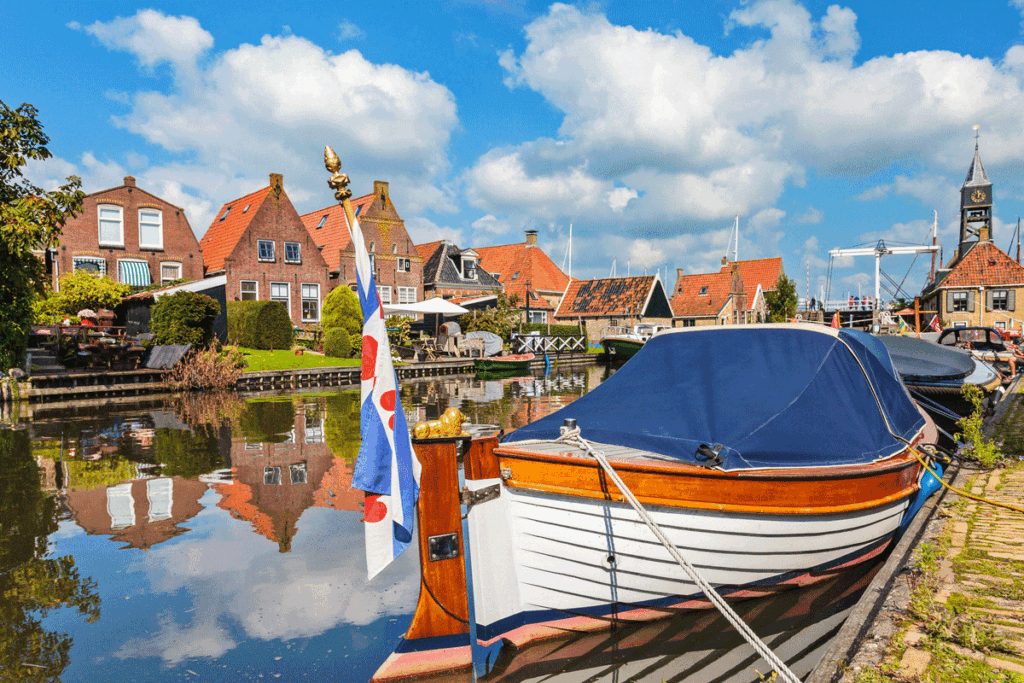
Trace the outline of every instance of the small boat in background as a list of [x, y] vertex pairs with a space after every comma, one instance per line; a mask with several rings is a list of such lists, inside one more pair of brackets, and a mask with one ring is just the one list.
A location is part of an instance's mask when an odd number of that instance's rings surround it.
[[608, 357], [614, 360], [621, 361], [627, 360], [637, 353], [644, 344], [656, 334], [662, 330], [670, 329], [669, 326], [650, 324], [639, 324], [630, 328], [626, 327], [610, 326], [603, 329], [601, 333], [600, 343]]
[[954, 347], [968, 351], [971, 355], [978, 359], [995, 365], [1001, 369], [1015, 370], [1018, 357], [1014, 349], [1008, 348], [1000, 332], [994, 328], [980, 327], [955, 327], [944, 330], [938, 337], [937, 344], [941, 346]]
[[475, 358], [473, 362], [475, 371], [505, 372], [522, 371], [529, 371], [531, 363], [535, 358], [535, 354], [531, 353], [503, 356], [496, 356], [479, 358]]

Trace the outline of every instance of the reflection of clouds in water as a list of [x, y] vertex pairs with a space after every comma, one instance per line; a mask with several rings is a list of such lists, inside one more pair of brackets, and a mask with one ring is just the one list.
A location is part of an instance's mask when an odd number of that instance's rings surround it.
[[[264, 640], [312, 637], [339, 625], [365, 626], [387, 615], [412, 613], [417, 598], [419, 583], [418, 558], [415, 547], [398, 558], [371, 584], [367, 583], [361, 514], [312, 508], [303, 512], [291, 553], [279, 554], [277, 545], [254, 534], [246, 522], [215, 520], [198, 534], [185, 535], [184, 544], [166, 544], [155, 547], [127, 569], [147, 573], [153, 593], [172, 593], [183, 589], [191, 595], [196, 611], [188, 624], [177, 624], [170, 615], [160, 621], [156, 635], [126, 643], [117, 656], [156, 656], [172, 664], [189, 657], [218, 657], [235, 645], [222, 624], [237, 622], [249, 637]], [[218, 509], [207, 509], [202, 515], [227, 515]]]
[[87, 533], [72, 519], [59, 522], [57, 531], [48, 536], [48, 543], [52, 543], [75, 537]]

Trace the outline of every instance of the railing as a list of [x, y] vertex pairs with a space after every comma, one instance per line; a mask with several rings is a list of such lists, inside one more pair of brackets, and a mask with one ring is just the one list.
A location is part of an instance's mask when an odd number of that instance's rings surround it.
[[553, 335], [513, 335], [511, 341], [512, 350], [514, 354], [527, 353], [541, 354], [586, 353], [585, 337], [581, 335], [577, 336]]

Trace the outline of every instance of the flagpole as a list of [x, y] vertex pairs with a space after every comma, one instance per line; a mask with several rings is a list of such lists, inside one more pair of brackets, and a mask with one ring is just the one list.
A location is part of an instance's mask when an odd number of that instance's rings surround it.
[[340, 173], [341, 163], [339, 158], [330, 146], [325, 146], [324, 161], [326, 169], [333, 174], [327, 182], [328, 186], [335, 191], [334, 195], [342, 207], [346, 216], [348, 229], [351, 234], [355, 224], [355, 217], [350, 200], [352, 192], [348, 187], [350, 180], [347, 174]]

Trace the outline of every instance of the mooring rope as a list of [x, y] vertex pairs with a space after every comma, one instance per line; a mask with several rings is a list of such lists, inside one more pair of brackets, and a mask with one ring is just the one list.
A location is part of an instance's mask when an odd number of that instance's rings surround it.
[[1024, 509], [1010, 504], [992, 500], [979, 496], [974, 495], [962, 490], [958, 489], [947, 483], [933, 470], [921, 456], [917, 449], [910, 445], [909, 450], [926, 470], [944, 487], [958, 494], [973, 500], [989, 504], [993, 506], [1005, 508], [1017, 512], [1024, 513]]
[[580, 435], [580, 428], [562, 426], [560, 430], [560, 436], [557, 441], [576, 445], [596, 460], [627, 501], [689, 577], [701, 590], [721, 613], [766, 662], [772, 666], [782, 679], [789, 683], [800, 683], [800, 680], [786, 665], [753, 631], [732, 609], [721, 596], [686, 559], [639, 502], [608, 461], [603, 452], [594, 449], [589, 442]]

